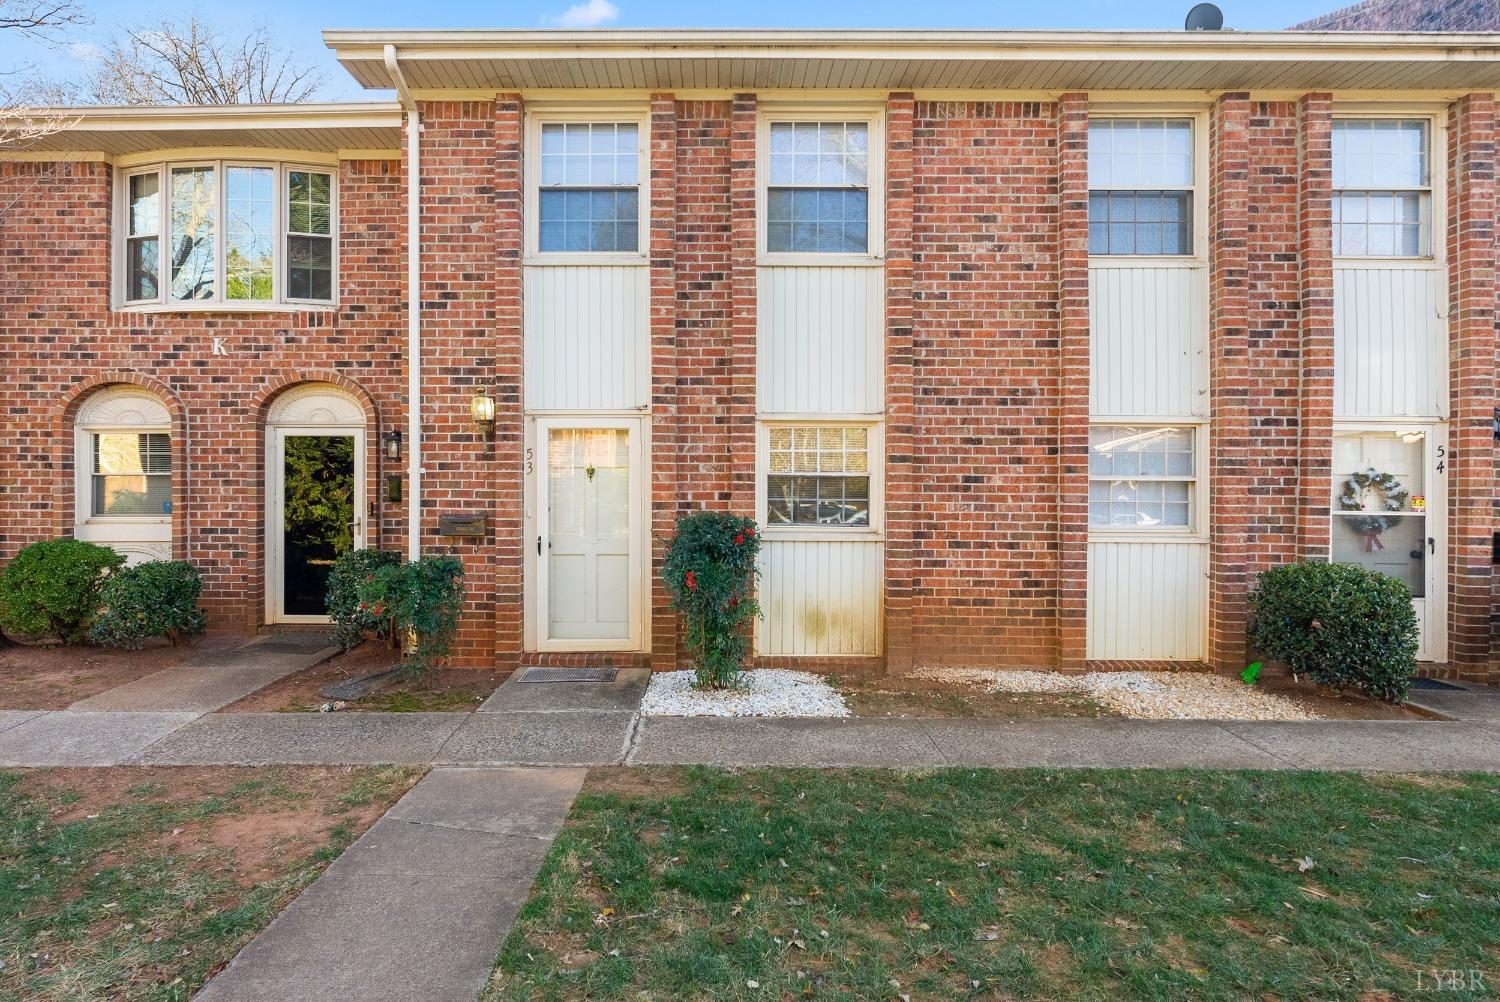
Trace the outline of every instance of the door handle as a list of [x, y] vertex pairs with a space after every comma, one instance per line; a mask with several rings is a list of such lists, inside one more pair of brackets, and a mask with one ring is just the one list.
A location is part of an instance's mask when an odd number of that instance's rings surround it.
[[542, 537], [538, 534], [537, 541], [537, 554], [541, 556], [542, 550]]
[[1429, 552], [1431, 555], [1435, 555], [1435, 537], [1428, 537], [1427, 543], [1428, 541]]

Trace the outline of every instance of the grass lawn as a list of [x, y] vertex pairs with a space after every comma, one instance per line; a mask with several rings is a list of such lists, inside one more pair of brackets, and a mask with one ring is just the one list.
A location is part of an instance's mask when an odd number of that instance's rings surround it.
[[[1174, 771], [730, 771], [697, 769], [595, 770], [556, 843], [500, 959], [485, 999], [832, 999], [1306, 999], [1489, 998], [1500, 981], [1500, 777]], [[1433, 968], [1480, 972], [1482, 989], [1434, 992]]]
[[185, 1000], [275, 916], [282, 907], [417, 780], [422, 770], [389, 768], [296, 768], [230, 769], [115, 768], [0, 773], [0, 999], [55, 1000]]

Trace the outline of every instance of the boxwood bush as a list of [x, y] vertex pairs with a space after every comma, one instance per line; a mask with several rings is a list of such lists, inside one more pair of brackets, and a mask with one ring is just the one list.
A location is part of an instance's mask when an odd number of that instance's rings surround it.
[[1409, 589], [1396, 578], [1351, 565], [1301, 561], [1263, 572], [1250, 598], [1249, 639], [1254, 647], [1272, 659], [1284, 661], [1293, 672], [1334, 688], [1359, 690], [1373, 697], [1396, 703], [1405, 700], [1415, 668], [1420, 636]]
[[105, 583], [100, 594], [101, 609], [93, 623], [89, 634], [94, 643], [133, 650], [141, 647], [147, 639], [165, 636], [175, 647], [204, 633], [207, 615], [196, 605], [202, 591], [201, 577], [191, 565], [182, 561], [153, 561], [118, 569]]
[[400, 563], [400, 555], [394, 551], [373, 549], [349, 549], [336, 560], [329, 575], [326, 602], [329, 615], [334, 625], [334, 640], [341, 649], [346, 651], [358, 645], [371, 633], [389, 638], [390, 619], [375, 613], [359, 596], [360, 585], [372, 581], [377, 570]]
[[99, 593], [108, 578], [126, 559], [111, 548], [72, 539], [56, 539], [37, 542], [23, 548], [0, 571], [0, 630], [15, 639], [31, 641], [54, 640], [71, 643], [80, 640], [99, 605]]

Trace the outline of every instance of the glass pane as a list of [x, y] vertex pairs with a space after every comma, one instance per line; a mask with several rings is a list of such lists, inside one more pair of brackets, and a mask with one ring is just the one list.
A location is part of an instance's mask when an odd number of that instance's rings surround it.
[[1188, 191], [1093, 191], [1090, 195], [1090, 253], [1097, 255], [1187, 255], [1192, 253], [1192, 193]]
[[1429, 184], [1429, 169], [1427, 127], [1423, 121], [1377, 120], [1335, 120], [1332, 133], [1332, 167], [1334, 188], [1424, 187]]
[[215, 295], [215, 234], [217, 203], [217, 189], [214, 167], [186, 167], [171, 169], [170, 226], [172, 255], [171, 266], [171, 298], [180, 301], [213, 299]]
[[332, 179], [330, 174], [320, 172], [292, 171], [288, 175], [288, 232], [300, 234], [331, 235], [332, 229], [331, 207]]
[[1393, 576], [1407, 584], [1416, 598], [1426, 595], [1426, 562], [1430, 556], [1425, 518], [1427, 503], [1425, 483], [1425, 436], [1420, 432], [1366, 432], [1335, 434], [1331, 491], [1333, 515], [1332, 559], [1336, 562], [1355, 564]]
[[273, 172], [272, 168], [230, 166], [225, 168], [225, 234], [226, 298], [232, 300], [269, 301], [272, 297], [273, 253]]
[[1193, 175], [1192, 152], [1192, 123], [1185, 120], [1097, 120], [1089, 124], [1089, 183], [1094, 187], [1142, 188], [1176, 186], [1191, 187]]
[[169, 512], [171, 496], [171, 461], [170, 436], [165, 433], [100, 433], [92, 436], [92, 515], [161, 515]]
[[768, 523], [819, 526], [869, 526], [869, 478], [865, 476], [776, 475], [769, 476], [767, 481]]
[[287, 297], [293, 299], [325, 300], [332, 300], [332, 241], [331, 237], [309, 236], [289, 236], [287, 247]]
[[155, 237], [130, 238], [127, 242], [127, 280], [126, 299], [130, 301], [158, 299], [159, 238]]
[[129, 180], [129, 234], [133, 236], [158, 234], [160, 220], [160, 176], [156, 173], [132, 175]]
[[770, 185], [865, 186], [868, 182], [868, 125], [864, 123], [831, 123], [798, 122], [794, 123], [772, 123], [770, 127]]
[[541, 191], [539, 201], [539, 248], [545, 251], [602, 252], [638, 250], [638, 230], [639, 216], [638, 193], [635, 189], [591, 188]]
[[772, 252], [817, 253], [864, 253], [868, 245], [868, 191], [861, 189], [774, 188], [767, 191], [767, 251]]
[[283, 477], [284, 491], [283, 524], [283, 611], [304, 616], [325, 614], [328, 576], [336, 560], [352, 547], [355, 515], [355, 452], [353, 435], [288, 435], [284, 441]]
[[595, 185], [600, 186], [636, 185], [638, 181], [638, 126], [633, 123], [543, 123], [541, 137], [539, 182], [542, 187]]

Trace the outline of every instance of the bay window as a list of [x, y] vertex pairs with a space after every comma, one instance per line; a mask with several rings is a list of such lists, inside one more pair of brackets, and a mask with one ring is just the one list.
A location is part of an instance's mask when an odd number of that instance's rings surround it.
[[1332, 127], [1333, 253], [1345, 257], [1424, 257], [1430, 254], [1431, 191], [1428, 123], [1421, 120], [1369, 119], [1361, 120], [1335, 120]]
[[284, 303], [332, 303], [335, 285], [335, 190], [333, 170], [279, 164], [210, 161], [162, 164], [127, 172], [123, 185], [120, 302], [129, 307], [153, 305], [186, 308], [257, 306]]

